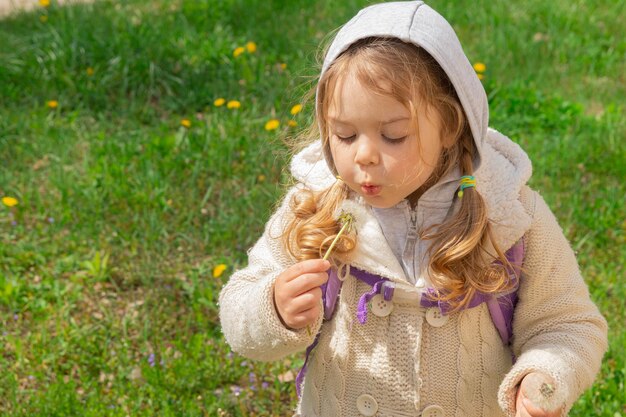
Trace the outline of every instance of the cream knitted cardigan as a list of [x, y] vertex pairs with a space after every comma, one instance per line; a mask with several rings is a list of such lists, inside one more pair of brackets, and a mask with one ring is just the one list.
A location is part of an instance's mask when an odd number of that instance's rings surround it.
[[[358, 299], [370, 287], [349, 276], [344, 283], [334, 317], [324, 324], [320, 316], [310, 336], [306, 330], [292, 331], [283, 326], [273, 306], [273, 283], [276, 276], [293, 262], [278, 238], [290, 213], [287, 205], [291, 196], [299, 187], [322, 188], [334, 181], [322, 158], [320, 146], [315, 144], [293, 160], [294, 176], [307, 184], [294, 187], [268, 223], [264, 234], [249, 252], [249, 265], [234, 274], [220, 294], [220, 316], [224, 335], [234, 351], [253, 359], [269, 361], [302, 351], [313, 342], [316, 332], [321, 331], [319, 343], [312, 355], [297, 412], [303, 416], [362, 416], [364, 398], [375, 403], [374, 415], [383, 416], [439, 416], [514, 416], [516, 387], [528, 372], [541, 371], [554, 377], [557, 391], [565, 398], [564, 416], [582, 392], [592, 384], [607, 346], [606, 322], [590, 299], [587, 287], [580, 274], [575, 257], [555, 218], [541, 197], [524, 185], [530, 174], [530, 163], [519, 147], [497, 132], [490, 129], [481, 167], [477, 173], [479, 189], [486, 201], [499, 246], [506, 250], [523, 236], [526, 248], [519, 298], [514, 317], [512, 346], [503, 346], [485, 304], [450, 315], [444, 325], [436, 327], [427, 320], [429, 312], [415, 303], [394, 303], [392, 313], [383, 318], [370, 313], [364, 325], [355, 320]], [[362, 205], [357, 209], [359, 245], [346, 263], [406, 285], [403, 271], [387, 244], [378, 224], [369, 207]], [[512, 365], [511, 352], [518, 358]]]

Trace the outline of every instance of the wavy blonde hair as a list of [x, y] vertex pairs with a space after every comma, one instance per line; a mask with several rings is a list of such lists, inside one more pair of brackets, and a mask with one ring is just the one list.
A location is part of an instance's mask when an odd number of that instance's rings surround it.
[[[321, 136], [325, 155], [333, 170], [327, 114], [339, 80], [349, 74], [355, 76], [364, 87], [377, 94], [389, 96], [401, 103], [409, 110], [415, 124], [420, 99], [438, 112], [441, 118], [441, 138], [448, 138], [451, 146], [444, 147], [437, 166], [430, 178], [415, 192], [418, 196], [458, 165], [463, 175], [473, 175], [473, 164], [477, 151], [465, 113], [453, 86], [440, 65], [423, 49], [395, 38], [367, 38], [354, 43], [334, 61], [318, 82], [316, 102], [316, 120], [305, 135], [309, 142]], [[427, 268], [432, 282], [439, 293], [438, 299], [450, 303], [453, 309], [459, 309], [466, 305], [477, 292], [494, 293], [508, 290], [512, 284], [507, 273], [508, 261], [493, 239], [485, 203], [479, 192], [473, 187], [464, 191], [459, 210], [442, 223], [420, 232], [422, 239], [431, 241], [429, 248], [430, 259]], [[323, 191], [302, 190], [294, 195], [290, 203], [294, 216], [288, 223], [283, 236], [285, 246], [297, 260], [320, 258], [340, 230], [340, 225], [335, 217], [336, 210], [351, 191], [343, 182], [339, 181]], [[356, 245], [356, 235], [342, 236], [333, 255], [340, 257], [352, 251]]]

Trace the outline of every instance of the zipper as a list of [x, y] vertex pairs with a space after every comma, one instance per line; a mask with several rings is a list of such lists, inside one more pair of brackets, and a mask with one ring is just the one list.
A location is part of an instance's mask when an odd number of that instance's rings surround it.
[[403, 264], [405, 259], [411, 259], [411, 270], [407, 272], [409, 272], [409, 278], [414, 285], [416, 281], [416, 264], [415, 248], [417, 241], [418, 237], [417, 228], [417, 205], [414, 209], [409, 207], [409, 211], [410, 221], [405, 248], [403, 256]]

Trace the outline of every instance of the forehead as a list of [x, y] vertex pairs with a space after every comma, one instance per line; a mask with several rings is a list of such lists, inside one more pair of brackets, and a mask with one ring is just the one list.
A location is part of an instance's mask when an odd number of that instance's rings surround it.
[[371, 79], [364, 82], [351, 73], [338, 77], [330, 93], [327, 115], [330, 121], [343, 121], [351, 123], [372, 122], [385, 122], [390, 120], [410, 117], [410, 113], [407, 107], [398, 100], [392, 93], [391, 83], [383, 79]]

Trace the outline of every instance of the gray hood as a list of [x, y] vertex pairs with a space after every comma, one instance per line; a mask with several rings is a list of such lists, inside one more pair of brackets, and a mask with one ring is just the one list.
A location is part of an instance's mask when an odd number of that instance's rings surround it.
[[484, 89], [471, 64], [468, 60], [452, 27], [442, 16], [421, 1], [408, 1], [406, 2], [395, 2], [373, 5], [362, 10], [341, 28], [331, 45], [324, 60], [321, 75], [325, 72], [335, 59], [352, 44], [361, 39], [372, 37], [393, 37], [421, 47], [433, 56], [447, 74], [455, 88], [466, 114], [479, 152], [479, 156], [473, 168], [477, 169], [483, 156], [483, 146], [487, 132], [489, 113], [487, 99]]

